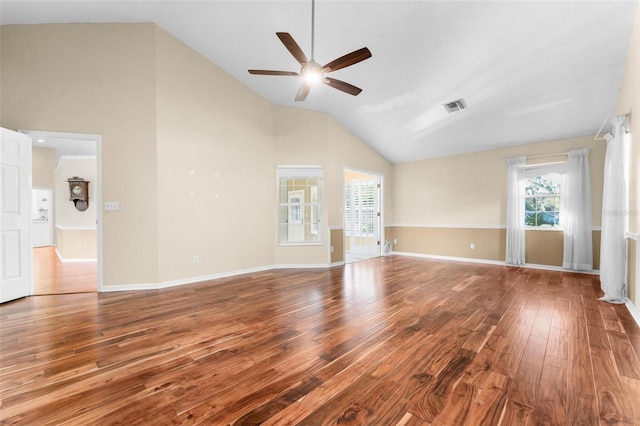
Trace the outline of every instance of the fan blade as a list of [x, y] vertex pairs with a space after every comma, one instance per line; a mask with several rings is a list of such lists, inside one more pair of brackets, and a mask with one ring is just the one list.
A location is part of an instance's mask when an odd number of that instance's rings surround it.
[[362, 89], [340, 80], [334, 79], [329, 77], [325, 77], [324, 83], [334, 88], [349, 94], [356, 96], [362, 91]]
[[301, 65], [308, 64], [309, 62], [306, 56], [290, 34], [285, 32], [277, 32], [276, 34], [281, 41], [288, 50]]
[[323, 66], [323, 68], [329, 68], [328, 72], [335, 71], [342, 68], [347, 67], [367, 59], [371, 57], [372, 55], [368, 48], [365, 47], [358, 50], [354, 51], [339, 58]]
[[295, 98], [295, 101], [304, 101], [306, 98], [310, 90], [312, 84], [309, 82], [305, 81], [301, 86], [298, 91]]
[[264, 70], [254, 70], [252, 69], [247, 71], [251, 74], [258, 75], [266, 75], [285, 76], [300, 76], [301, 74], [297, 72], [282, 71]]

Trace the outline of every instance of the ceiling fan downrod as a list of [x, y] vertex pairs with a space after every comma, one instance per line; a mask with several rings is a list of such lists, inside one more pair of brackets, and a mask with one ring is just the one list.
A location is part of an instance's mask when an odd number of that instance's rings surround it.
[[314, 39], [315, 19], [315, 0], [312, 0], [311, 27], [311, 62], [314, 62], [315, 57], [314, 54]]

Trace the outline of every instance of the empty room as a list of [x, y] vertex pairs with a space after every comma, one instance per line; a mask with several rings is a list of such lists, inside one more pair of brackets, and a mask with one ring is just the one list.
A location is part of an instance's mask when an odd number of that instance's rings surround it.
[[0, 424], [5, 425], [523, 425], [640, 425], [640, 118], [640, 9], [638, 1], [472, 1], [289, 0], [0, 1]]

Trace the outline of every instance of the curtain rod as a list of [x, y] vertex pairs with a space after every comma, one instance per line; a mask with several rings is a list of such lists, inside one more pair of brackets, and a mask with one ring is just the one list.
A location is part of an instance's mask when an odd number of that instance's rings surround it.
[[[603, 137], [598, 137], [607, 122], [611, 117], [611, 115], [607, 115], [605, 119], [599, 129], [595, 137], [594, 136], [594, 141], [599, 140], [606, 140], [605, 135], [601, 136]], [[632, 113], [628, 113], [619, 115], [621, 117], [625, 117], [630, 118], [631, 114]]]
[[551, 157], [564, 156], [568, 156], [568, 152], [561, 152], [559, 153], [552, 154], [548, 154], [533, 156], [527, 156], [526, 158], [527, 160], [532, 159], [544, 158]]
[[604, 134], [603, 137], [599, 138], [597, 137], [601, 134], [600, 133], [611, 116], [609, 115], [607, 115], [602, 123], [602, 124], [599, 129], [594, 138], [594, 142], [596, 140], [604, 140]]

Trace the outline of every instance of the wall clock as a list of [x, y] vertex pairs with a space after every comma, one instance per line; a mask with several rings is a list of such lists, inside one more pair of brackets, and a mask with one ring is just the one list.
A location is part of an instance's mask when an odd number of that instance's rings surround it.
[[89, 193], [88, 189], [89, 181], [85, 181], [84, 179], [77, 176], [75, 176], [66, 180], [69, 184], [70, 194], [70, 201], [73, 201], [74, 205], [78, 211], [83, 211], [87, 210], [89, 203]]

